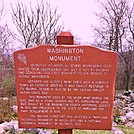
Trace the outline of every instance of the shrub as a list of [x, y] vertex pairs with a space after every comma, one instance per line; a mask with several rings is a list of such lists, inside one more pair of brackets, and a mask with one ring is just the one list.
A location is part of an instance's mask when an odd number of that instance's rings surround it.
[[5, 79], [2, 84], [1, 91], [1, 97], [11, 97], [16, 95], [16, 91], [14, 90], [16, 90], [15, 83], [15, 78], [14, 77], [10, 77], [12, 78]]

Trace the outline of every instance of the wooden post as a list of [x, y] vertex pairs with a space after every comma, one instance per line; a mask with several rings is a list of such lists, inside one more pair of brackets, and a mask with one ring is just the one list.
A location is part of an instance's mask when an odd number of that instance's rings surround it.
[[57, 37], [57, 44], [60, 45], [58, 44], [63, 45], [73, 45], [74, 43], [74, 39], [73, 35], [69, 32], [62, 32], [58, 34]]
[[58, 129], [58, 134], [72, 134], [72, 129]]
[[[73, 45], [74, 43], [74, 39], [73, 35], [69, 32], [62, 32], [58, 34], [57, 37], [57, 44], [60, 45]], [[72, 134], [72, 129], [58, 129], [58, 134]]]

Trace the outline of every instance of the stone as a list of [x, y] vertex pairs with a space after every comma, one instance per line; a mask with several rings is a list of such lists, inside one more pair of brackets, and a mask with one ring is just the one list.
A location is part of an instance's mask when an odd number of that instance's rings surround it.
[[54, 133], [48, 130], [43, 130], [41, 128], [38, 134], [52, 134]]
[[118, 126], [116, 122], [113, 121], [112, 124], [113, 127], [117, 127]]
[[126, 123], [127, 119], [127, 117], [125, 116], [120, 116], [122, 123]]
[[126, 94], [121, 97], [117, 96], [117, 99], [115, 96], [114, 109], [115, 110], [119, 110], [116, 112], [120, 111], [117, 117], [117, 115], [114, 115], [114, 121], [116, 118], [120, 118], [121, 120], [122, 121], [118, 124], [126, 125], [125, 126], [129, 127], [134, 128], [134, 104], [132, 100], [131, 95], [133, 95], [133, 92], [129, 90], [130, 91], [126, 91]]
[[127, 96], [128, 96], [133, 92], [130, 90], [126, 91], [124, 91], [124, 95]]
[[124, 134], [120, 129], [113, 127], [112, 130], [113, 133], [116, 134]]
[[134, 111], [131, 111], [127, 113], [126, 116], [129, 120], [133, 121], [134, 119]]
[[130, 96], [130, 102], [134, 102], [134, 93], [131, 93]]
[[128, 108], [128, 112], [127, 113], [134, 110], [134, 108], [131, 108], [131, 104]]
[[114, 101], [114, 107], [119, 107], [121, 103], [121, 101], [122, 100], [118, 99]]
[[127, 97], [128, 96], [123, 95], [119, 98], [124, 100], [125, 99], [126, 101]]
[[37, 128], [33, 129], [24, 129], [18, 128], [18, 121], [16, 120], [12, 120], [9, 122], [5, 122], [1, 124], [0, 125], [0, 134], [8, 134], [10, 132], [12, 134], [19, 134], [23, 132], [30, 133], [46, 134], [53, 134], [53, 131], [40, 129], [35, 129]]
[[8, 122], [4, 122], [3, 124], [3, 128], [5, 131], [9, 131], [9, 130], [14, 128], [14, 125], [12, 123]]
[[128, 127], [134, 128], [134, 122], [129, 122], [125, 125]]
[[16, 113], [17, 113], [18, 106], [15, 106], [15, 104], [12, 108], [13, 112]]
[[24, 130], [20, 128], [18, 126], [18, 121], [16, 120], [11, 120], [10, 122], [13, 126], [16, 133], [20, 133]]
[[3, 125], [2, 127], [0, 123], [0, 134], [2, 134], [6, 133], [6, 132], [3, 127]]
[[5, 101], [7, 101], [9, 99], [6, 97], [1, 98]]
[[25, 129], [24, 132], [27, 133], [39, 133], [40, 130], [35, 128], [36, 129]]

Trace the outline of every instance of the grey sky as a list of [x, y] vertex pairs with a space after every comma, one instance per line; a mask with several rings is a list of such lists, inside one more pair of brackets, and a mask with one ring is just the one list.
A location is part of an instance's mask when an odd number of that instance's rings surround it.
[[[58, 6], [58, 10], [60, 14], [62, 12], [61, 22], [64, 21], [64, 23], [65, 31], [70, 30], [72, 31], [74, 35], [76, 35], [82, 39], [82, 42], [87, 42], [92, 43], [93, 37], [93, 32], [91, 29], [91, 24], [93, 24], [97, 23], [95, 17], [94, 12], [96, 12], [97, 8], [95, 1], [96, 0], [46, 0], [51, 3], [51, 5], [55, 7]], [[6, 15], [1, 22], [1, 23], [5, 23], [5, 20], [10, 26], [10, 27], [14, 28], [12, 23], [11, 22], [11, 16], [10, 11], [11, 13], [10, 7], [10, 3], [15, 4], [17, 0], [3, 0], [5, 4]], [[30, 0], [19, 0], [17, 1], [22, 1], [27, 4], [29, 4]], [[36, 5], [37, 1], [37, 0], [31, 0], [33, 5]], [[41, 0], [38, 0], [39, 1]]]

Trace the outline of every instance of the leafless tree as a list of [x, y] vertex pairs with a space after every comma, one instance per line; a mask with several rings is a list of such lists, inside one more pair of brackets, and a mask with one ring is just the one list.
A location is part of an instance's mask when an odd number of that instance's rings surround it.
[[[14, 73], [13, 68], [13, 61], [11, 57], [12, 57], [11, 54], [12, 56], [12, 51], [10, 51], [13, 47], [12, 37], [11, 32], [7, 24], [3, 24], [3, 26], [1, 23], [0, 28], [0, 87], [1, 89], [1, 84], [4, 80], [9, 78], [9, 77], [13, 76]], [[4, 17], [3, 16], [4, 8], [4, 4], [3, 2], [2, 7], [0, 10], [0, 18]]]
[[0, 11], [0, 21], [2, 17], [3, 16], [4, 8], [4, 2], [2, 1], [0, 1], [1, 2]]
[[12, 50], [13, 46], [13, 42], [11, 32], [6, 23], [4, 26], [0, 26], [0, 59], [1, 57], [0, 64], [0, 69], [1, 67], [0, 72], [1, 75], [0, 79], [4, 79], [3, 80], [10, 77], [11, 75], [12, 77], [14, 73], [13, 68], [13, 61], [12, 57], [13, 49]]
[[81, 40], [76, 34], [74, 37], [74, 45], [80, 45], [81, 44]]
[[62, 27], [62, 25], [58, 25], [59, 20], [61, 16], [61, 15], [58, 14], [58, 8], [52, 9], [49, 3], [42, 0], [40, 4], [38, 3], [36, 7], [32, 7], [32, 5], [30, 2], [30, 10], [25, 4], [18, 2], [15, 7], [11, 6], [12, 8], [12, 14], [13, 22], [15, 25], [17, 29], [20, 36], [15, 35], [15, 38], [21, 42], [25, 47], [26, 48], [30, 47], [34, 45], [45, 44], [55, 44], [57, 34], [61, 31]]
[[[1, 56], [5, 56], [6, 54], [6, 57], [9, 53], [9, 48], [12, 48], [12, 44], [13, 46], [12, 41], [11, 30], [9, 28], [7, 24], [0, 24], [0, 54]], [[1, 20], [1, 19], [4, 15], [3, 16], [4, 12], [4, 3], [5, 2], [1, 1], [0, 14], [0, 22]]]
[[100, 20], [99, 24], [101, 24], [97, 27], [98, 26], [93, 26], [93, 27], [95, 34], [95, 45], [106, 49], [111, 50], [118, 52], [120, 64], [122, 64], [124, 65], [123, 70], [124, 68], [124, 78], [121, 78], [125, 80], [125, 89], [128, 90], [129, 88], [129, 83], [133, 75], [134, 71], [134, 62], [133, 64], [134, 56], [134, 24], [134, 20], [132, 16], [134, 15], [134, 8], [132, 3], [130, 4], [128, 0], [106, 0], [102, 2], [99, 1], [102, 10], [100, 13], [96, 13], [97, 18]]

